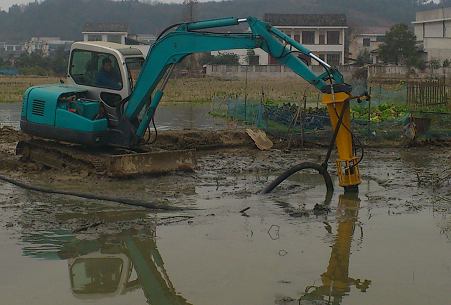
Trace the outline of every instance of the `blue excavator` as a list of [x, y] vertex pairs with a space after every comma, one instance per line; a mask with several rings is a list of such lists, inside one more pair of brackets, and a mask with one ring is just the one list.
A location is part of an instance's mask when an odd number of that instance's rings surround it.
[[[356, 189], [360, 182], [358, 165], [361, 159], [356, 157], [353, 145], [353, 136], [350, 130], [350, 117], [349, 102], [355, 97], [351, 96], [352, 87], [345, 83], [342, 74], [299, 43], [278, 29], [254, 17], [246, 18], [226, 18], [177, 24], [167, 28], [158, 38], [145, 57], [139, 49], [129, 46], [105, 42], [77, 42], [72, 45], [66, 82], [61, 84], [36, 86], [30, 88], [24, 93], [20, 129], [30, 136], [96, 147], [118, 147], [124, 149], [138, 149], [145, 140], [146, 132], [151, 124], [174, 66], [188, 56], [194, 53], [238, 49], [261, 49], [304, 79], [323, 93], [322, 101], [327, 107], [334, 132], [330, 150], [335, 142], [338, 150], [337, 170], [340, 185], [350, 190]], [[247, 23], [250, 30], [246, 33], [220, 33], [216, 31], [220, 28], [235, 26]], [[315, 74], [304, 61], [307, 56], [324, 68], [324, 72], [319, 75]], [[145, 167], [145, 156], [139, 153], [136, 163], [126, 168], [133, 168], [132, 173], [137, 173]], [[30, 146], [23, 144], [18, 146], [18, 152], [24, 155], [30, 154]], [[167, 154], [161, 154], [161, 158], [169, 158]], [[117, 160], [116, 165], [125, 163], [121, 160]], [[110, 165], [115, 162], [110, 160], [106, 163]], [[184, 163], [177, 159], [177, 164]]]

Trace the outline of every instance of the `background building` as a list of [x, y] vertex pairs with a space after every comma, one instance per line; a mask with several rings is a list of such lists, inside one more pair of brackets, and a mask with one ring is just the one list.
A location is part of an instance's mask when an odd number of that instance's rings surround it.
[[24, 48], [24, 44], [13, 44], [4, 42], [0, 42], [0, 57], [5, 58], [16, 57], [20, 56], [21, 53], [24, 52], [25, 46]]
[[27, 41], [24, 46], [24, 50], [29, 54], [36, 52], [40, 52], [44, 56], [48, 56], [57, 51], [62, 50], [68, 52], [73, 42], [74, 41], [62, 40], [58, 37], [34, 37]]
[[416, 36], [419, 43], [422, 44], [423, 48], [427, 55], [428, 60], [436, 59], [443, 61], [446, 59], [451, 59], [451, 7], [437, 9], [417, 12], [416, 17], [416, 21], [413, 22]]
[[[346, 16], [342, 14], [264, 14], [264, 21], [266, 21], [309, 49], [318, 56], [332, 65], [343, 65], [345, 61], [346, 47], [345, 49], [346, 33], [348, 28]], [[255, 49], [256, 60], [259, 65], [278, 65], [277, 61], [261, 49]], [[247, 50], [230, 50], [232, 51], [212, 52], [212, 56], [221, 53], [231, 53], [239, 55], [240, 64], [244, 65], [249, 63]], [[310, 58], [304, 59], [310, 64], [317, 65], [317, 62], [310, 62]]]
[[125, 44], [128, 33], [128, 25], [120, 23], [86, 23], [82, 32], [84, 41], [99, 41], [112, 42], [116, 43]]
[[367, 51], [369, 55], [371, 63], [376, 64], [379, 62], [377, 50], [383, 42], [385, 37], [385, 33], [390, 30], [389, 28], [379, 27], [374, 27], [370, 28], [359, 28], [355, 30], [355, 34], [353, 34], [350, 42], [349, 51], [349, 58], [356, 60], [361, 53]]
[[[279, 29], [292, 38], [305, 46], [322, 59], [327, 61], [330, 65], [341, 65], [345, 63], [345, 55], [346, 51], [345, 46], [346, 36], [346, 32], [348, 28], [346, 15], [342, 14], [265, 14], [264, 20]], [[276, 61], [269, 56], [268, 61], [269, 64], [276, 64]], [[314, 61], [312, 64], [315, 65]]]

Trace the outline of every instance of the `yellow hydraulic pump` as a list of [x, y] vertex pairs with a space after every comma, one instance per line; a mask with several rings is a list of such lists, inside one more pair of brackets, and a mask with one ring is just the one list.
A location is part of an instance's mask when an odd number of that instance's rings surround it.
[[336, 162], [337, 168], [337, 173], [339, 180], [339, 185], [348, 190], [356, 189], [361, 182], [358, 164], [358, 158], [354, 155], [353, 148], [353, 140], [350, 123], [350, 111], [349, 104], [352, 97], [348, 94], [344, 92], [325, 94], [324, 93], [322, 101], [327, 107], [332, 127], [336, 133], [336, 140], [335, 140], [338, 152], [338, 158]]

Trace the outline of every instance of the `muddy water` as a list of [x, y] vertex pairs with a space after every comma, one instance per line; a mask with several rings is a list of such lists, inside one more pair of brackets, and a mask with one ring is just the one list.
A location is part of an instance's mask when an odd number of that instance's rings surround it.
[[449, 184], [434, 190], [417, 186], [417, 172], [423, 174], [431, 170], [434, 160], [442, 160], [446, 165], [450, 157], [449, 151], [424, 149], [411, 151], [385, 150], [369, 152], [362, 168], [365, 178], [357, 196], [344, 196], [338, 188], [331, 202], [324, 206], [324, 188], [319, 177], [308, 172], [295, 176], [268, 197], [256, 194], [280, 169], [300, 159], [313, 160], [323, 152], [314, 150], [286, 154], [279, 152], [231, 151], [201, 154], [197, 173], [140, 179], [142, 198], [165, 198], [177, 205], [196, 207], [200, 210], [156, 214], [150, 211], [64, 197], [52, 197], [25, 191], [0, 182], [0, 271], [0, 292], [2, 304], [206, 304], [360, 304], [451, 304], [451, 209]]
[[[222, 119], [213, 117], [209, 115], [211, 104], [201, 103], [164, 103], [159, 106], [155, 119], [158, 130], [166, 130], [183, 129], [187, 128], [192, 129], [220, 129], [227, 126], [226, 122]], [[0, 126], [4, 125], [19, 128], [21, 105], [20, 103], [0, 103]]]

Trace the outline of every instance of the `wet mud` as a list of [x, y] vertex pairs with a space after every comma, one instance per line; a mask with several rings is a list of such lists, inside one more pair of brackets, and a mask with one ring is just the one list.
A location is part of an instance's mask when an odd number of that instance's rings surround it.
[[326, 202], [322, 176], [308, 171], [293, 176], [268, 195], [259, 194], [261, 189], [287, 168], [302, 161], [321, 162], [325, 153], [324, 148], [293, 149], [287, 153], [281, 146], [265, 152], [260, 151], [239, 131], [218, 132], [170, 131], [159, 139], [162, 148], [199, 148], [195, 172], [178, 172], [165, 175], [115, 179], [85, 173], [62, 171], [22, 162], [13, 154], [15, 143], [24, 135], [5, 127], [0, 130], [0, 172], [38, 185], [133, 198], [194, 209], [184, 211], [160, 212], [112, 203], [28, 191], [0, 181], [0, 241], [3, 247], [0, 253], [0, 293], [5, 304], [50, 304], [56, 300], [62, 304], [234, 304], [446, 304], [450, 304], [449, 289], [451, 282], [451, 151], [449, 147], [369, 148], [361, 167], [363, 181], [358, 194], [345, 195], [337, 185], [334, 166], [329, 164], [336, 190], [331, 200]]

